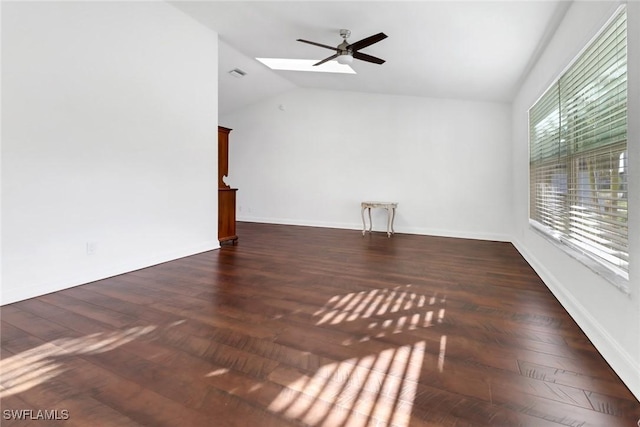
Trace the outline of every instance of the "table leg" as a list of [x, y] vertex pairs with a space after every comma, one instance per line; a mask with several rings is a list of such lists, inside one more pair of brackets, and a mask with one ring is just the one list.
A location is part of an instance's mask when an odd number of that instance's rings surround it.
[[362, 234], [364, 237], [366, 229], [366, 225], [365, 221], [364, 212], [366, 208], [363, 206], [361, 209], [361, 214], [363, 225], [363, 229]]
[[392, 208], [391, 226], [391, 230], [392, 234], [395, 234], [394, 228], [394, 224], [396, 209], [394, 208]]
[[387, 209], [388, 218], [387, 223], [387, 234], [389, 239], [391, 235], [390, 228], [391, 230], [392, 216], [392, 210], [388, 208]]
[[372, 226], [371, 211], [371, 207], [368, 208], [368, 213], [370, 225], [369, 230], [370, 234], [372, 231]]

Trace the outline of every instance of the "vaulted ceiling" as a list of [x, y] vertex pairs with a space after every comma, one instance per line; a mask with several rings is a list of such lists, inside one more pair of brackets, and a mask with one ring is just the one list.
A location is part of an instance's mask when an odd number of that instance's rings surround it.
[[[520, 83], [558, 26], [570, 3], [566, 1], [477, 1], [251, 1], [173, 1], [173, 5], [219, 33], [219, 107], [222, 114], [269, 96], [298, 87], [485, 101], [510, 102]], [[351, 30], [350, 43], [382, 31], [388, 38], [362, 51], [384, 59], [386, 63], [379, 65], [355, 60], [352, 67], [358, 74], [336, 74], [293, 71], [273, 71], [257, 61], [255, 57], [272, 57], [302, 59], [321, 59], [330, 55], [332, 51], [296, 41], [299, 37], [335, 47], [342, 41], [338, 31], [343, 28]], [[227, 72], [237, 67], [248, 73], [242, 78], [233, 77]]]

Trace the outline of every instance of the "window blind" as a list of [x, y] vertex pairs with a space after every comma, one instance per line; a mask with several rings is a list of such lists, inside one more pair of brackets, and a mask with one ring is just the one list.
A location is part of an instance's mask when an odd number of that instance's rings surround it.
[[627, 80], [626, 11], [623, 7], [617, 14], [575, 61], [529, 110], [530, 174], [530, 219], [537, 228], [594, 259], [628, 280], [627, 175]]

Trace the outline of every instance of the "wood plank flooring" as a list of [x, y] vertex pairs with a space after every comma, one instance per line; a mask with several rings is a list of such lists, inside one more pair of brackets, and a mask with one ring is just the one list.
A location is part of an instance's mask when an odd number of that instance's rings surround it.
[[358, 231], [246, 223], [238, 223], [239, 244], [2, 307], [1, 376], [2, 426], [301, 426], [430, 426], [635, 427], [640, 417], [640, 405], [512, 245], [506, 243], [397, 234], [389, 239], [383, 232], [363, 235]]

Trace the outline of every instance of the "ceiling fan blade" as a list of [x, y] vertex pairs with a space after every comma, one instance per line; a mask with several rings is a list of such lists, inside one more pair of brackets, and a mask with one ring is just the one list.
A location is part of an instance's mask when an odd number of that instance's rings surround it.
[[358, 41], [350, 45], [350, 50], [355, 51], [364, 48], [380, 41], [388, 37], [382, 32]]
[[369, 55], [359, 52], [353, 52], [353, 56], [354, 58], [368, 62], [379, 64], [384, 64], [385, 60]]
[[317, 66], [329, 61], [338, 57], [340, 55], [337, 53], [320, 61], [314, 64], [313, 65], [313, 66]]
[[318, 43], [301, 39], [297, 39], [297, 41], [313, 45], [326, 48], [332, 50], [337, 51], [336, 47], [334, 47]]

